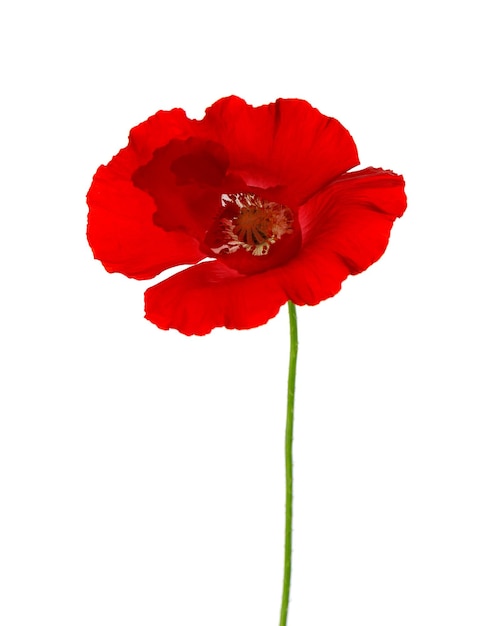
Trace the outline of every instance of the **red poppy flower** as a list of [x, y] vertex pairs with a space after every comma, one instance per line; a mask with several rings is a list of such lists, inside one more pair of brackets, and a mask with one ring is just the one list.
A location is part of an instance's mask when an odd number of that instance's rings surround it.
[[336, 294], [347, 275], [357, 274], [379, 259], [386, 247], [393, 222], [406, 208], [403, 178], [389, 171], [372, 168], [348, 172], [359, 163], [355, 144], [349, 133], [336, 119], [326, 117], [303, 100], [283, 99], [256, 108], [234, 96], [219, 100], [208, 109], [203, 120], [189, 120], [183, 110], [160, 111], [130, 132], [129, 144], [106, 165], [99, 168], [88, 193], [88, 239], [94, 253], [109, 272], [119, 272], [136, 279], [151, 279], [167, 268], [185, 264], [193, 265], [145, 291], [146, 317], [162, 329], [174, 328], [185, 334], [204, 335], [216, 327], [244, 329], [267, 323], [289, 299], [298, 305], [313, 305]]

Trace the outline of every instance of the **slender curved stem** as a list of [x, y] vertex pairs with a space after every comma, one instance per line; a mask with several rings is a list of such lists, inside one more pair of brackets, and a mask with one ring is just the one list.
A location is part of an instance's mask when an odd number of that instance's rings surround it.
[[287, 622], [290, 589], [291, 571], [292, 539], [293, 482], [293, 463], [292, 452], [294, 412], [295, 387], [298, 344], [296, 308], [289, 300], [288, 305], [290, 325], [290, 349], [288, 383], [287, 404], [287, 416], [285, 440], [286, 497], [285, 526], [284, 574], [282, 600], [280, 616], [280, 626], [286, 626]]

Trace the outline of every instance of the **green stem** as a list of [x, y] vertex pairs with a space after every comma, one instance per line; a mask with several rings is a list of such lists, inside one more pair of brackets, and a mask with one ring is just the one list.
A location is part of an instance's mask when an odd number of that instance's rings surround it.
[[297, 355], [298, 347], [296, 306], [289, 301], [288, 306], [290, 325], [290, 349], [288, 383], [287, 404], [287, 416], [285, 440], [286, 497], [284, 568], [283, 591], [280, 618], [280, 626], [286, 626], [287, 623], [291, 573], [292, 539], [293, 481], [293, 464], [292, 451], [293, 433], [295, 388]]

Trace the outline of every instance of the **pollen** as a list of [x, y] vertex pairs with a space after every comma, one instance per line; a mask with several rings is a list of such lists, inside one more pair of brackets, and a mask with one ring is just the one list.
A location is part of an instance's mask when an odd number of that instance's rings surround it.
[[221, 246], [213, 249], [215, 253], [230, 254], [242, 249], [256, 256], [263, 256], [269, 253], [270, 247], [285, 235], [293, 233], [293, 215], [291, 210], [287, 207], [271, 201], [267, 201], [252, 193], [235, 193], [233, 194], [223, 194], [221, 200], [226, 214], [233, 217], [221, 217], [220, 222], [224, 240]]

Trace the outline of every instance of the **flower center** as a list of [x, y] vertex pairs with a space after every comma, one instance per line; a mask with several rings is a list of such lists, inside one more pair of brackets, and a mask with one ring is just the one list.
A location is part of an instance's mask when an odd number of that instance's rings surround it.
[[222, 205], [225, 209], [223, 216], [219, 220], [223, 236], [223, 243], [218, 247], [212, 249], [215, 253], [230, 254], [242, 249], [250, 252], [255, 256], [263, 256], [267, 254], [272, 244], [279, 240], [283, 235], [293, 233], [293, 212], [287, 207], [271, 201], [267, 201], [252, 193], [234, 193], [232, 194], [223, 194], [221, 199]]

